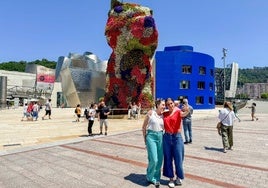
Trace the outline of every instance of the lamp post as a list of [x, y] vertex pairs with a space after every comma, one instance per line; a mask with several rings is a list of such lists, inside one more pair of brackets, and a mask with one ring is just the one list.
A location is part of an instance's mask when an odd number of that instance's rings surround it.
[[225, 62], [227, 51], [227, 49], [223, 48], [222, 52], [223, 50], [223, 58], [222, 56], [223, 62], [223, 69], [224, 67], [223, 72], [224, 81], [223, 84], [224, 82], [223, 87], [223, 91], [224, 103], [226, 99], [225, 93], [226, 91], [226, 78], [225, 67], [225, 65], [226, 67]]

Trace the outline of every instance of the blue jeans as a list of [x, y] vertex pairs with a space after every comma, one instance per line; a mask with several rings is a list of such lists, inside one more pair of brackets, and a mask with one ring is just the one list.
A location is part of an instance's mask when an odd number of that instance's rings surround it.
[[174, 134], [165, 133], [163, 137], [163, 144], [164, 158], [163, 175], [169, 178], [174, 178], [173, 164], [173, 160], [174, 160], [176, 173], [176, 176], [181, 179], [184, 179], [183, 163], [184, 157], [184, 145], [181, 134], [180, 133]]
[[161, 131], [158, 132], [149, 130], [147, 131], [146, 140], [146, 144], [148, 156], [148, 163], [147, 170], [147, 174], [146, 176], [148, 181], [155, 183], [160, 181], [161, 171], [162, 164], [163, 160], [163, 142], [162, 144], [163, 136], [163, 132]]
[[33, 117], [33, 119], [37, 120], [38, 118], [38, 112], [37, 111], [33, 111], [32, 115]]
[[183, 119], [183, 126], [184, 132], [185, 142], [192, 142], [192, 124], [191, 120], [187, 119]]

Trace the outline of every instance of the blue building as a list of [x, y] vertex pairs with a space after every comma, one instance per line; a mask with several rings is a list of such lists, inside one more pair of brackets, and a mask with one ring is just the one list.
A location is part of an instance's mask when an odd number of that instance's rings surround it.
[[172, 46], [170, 47], [165, 47], [164, 51], [157, 51], [155, 57], [156, 61], [155, 70], [155, 98], [163, 98], [165, 99], [169, 97], [175, 100], [182, 100], [183, 98], [187, 98], [191, 106], [195, 109], [215, 109], [215, 104], [214, 69], [215, 65], [214, 58], [209, 55], [193, 51], [193, 46]]

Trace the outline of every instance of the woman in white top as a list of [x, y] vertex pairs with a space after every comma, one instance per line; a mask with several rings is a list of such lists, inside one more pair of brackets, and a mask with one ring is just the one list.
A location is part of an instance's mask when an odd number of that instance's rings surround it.
[[96, 112], [97, 104], [91, 104], [91, 105], [87, 113], [88, 113], [88, 132], [89, 136], [93, 136], [92, 131], [92, 127], [94, 123], [95, 115], [96, 117]]
[[146, 177], [148, 181], [148, 182], [152, 183], [157, 186], [161, 185], [160, 184], [159, 182], [160, 180], [162, 163], [163, 159], [163, 148], [162, 144], [163, 132], [164, 125], [162, 112], [163, 113], [165, 109], [165, 101], [163, 100], [156, 100], [155, 105], [156, 105], [156, 109], [154, 110], [150, 110], [147, 114], [144, 120], [142, 128], [144, 140], [147, 149], [148, 159], [148, 163]]
[[26, 102], [23, 107], [23, 115], [21, 121], [25, 120], [24, 119], [25, 116], [27, 119], [28, 121], [28, 119], [30, 116], [31, 115], [27, 112], [28, 106], [28, 105]]
[[137, 113], [138, 115], [137, 110], [138, 107], [135, 102], [133, 102], [132, 107], [132, 117], [133, 115], [134, 119], [137, 119]]
[[235, 115], [234, 111], [233, 111], [231, 102], [225, 102], [223, 107], [225, 107], [219, 111], [219, 115], [218, 116], [219, 120], [222, 122], [221, 131], [223, 147], [223, 152], [226, 153], [227, 151], [227, 149], [232, 150], [233, 144], [233, 125], [236, 118]]

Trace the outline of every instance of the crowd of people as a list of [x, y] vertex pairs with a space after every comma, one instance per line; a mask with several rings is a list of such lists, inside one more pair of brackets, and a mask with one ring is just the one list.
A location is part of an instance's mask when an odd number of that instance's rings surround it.
[[[23, 114], [21, 120], [22, 121], [37, 121], [39, 117], [40, 110], [42, 109], [42, 104], [40, 102], [36, 101], [29, 101], [31, 102], [26, 102], [23, 106]], [[45, 113], [43, 117], [42, 115], [42, 121], [48, 114], [49, 119], [51, 119], [51, 112], [52, 108], [51, 99], [48, 99], [46, 103], [45, 104]]]
[[[163, 176], [169, 178], [168, 186], [172, 188], [176, 185], [182, 185], [182, 181], [184, 178], [183, 161], [184, 163], [184, 145], [188, 144], [192, 144], [193, 140], [192, 127], [192, 123], [193, 107], [188, 102], [186, 98], [180, 101], [169, 98], [165, 100], [161, 99], [155, 100], [155, 107], [148, 111], [143, 121], [142, 130], [144, 141], [147, 151], [148, 163], [146, 173], [147, 182], [154, 184], [156, 187], [160, 187], [161, 171], [163, 165]], [[221, 122], [220, 133], [222, 140], [224, 154], [229, 150], [233, 150], [233, 127], [235, 120], [240, 120], [237, 115], [237, 108], [235, 102], [224, 102], [223, 108], [219, 110], [218, 118]], [[83, 115], [86, 121], [88, 121], [88, 136], [93, 136], [92, 128], [95, 120], [97, 118], [99, 125], [99, 135], [108, 135], [108, 117], [111, 111], [109, 107], [107, 107], [103, 99], [98, 103], [93, 103], [84, 109]], [[33, 121], [38, 119], [40, 110], [43, 107], [37, 102], [32, 100], [32, 102], [24, 104], [22, 122], [26, 117], [26, 120]], [[141, 105], [134, 103], [129, 103], [128, 112], [128, 118], [134, 117], [135, 119], [140, 117]], [[44, 120], [47, 115], [50, 120], [51, 118], [51, 109], [52, 111], [51, 99], [48, 99], [45, 105], [45, 113], [42, 119]], [[76, 118], [76, 122], [80, 122], [82, 115], [82, 109], [80, 104], [77, 104], [75, 110]], [[251, 108], [251, 113], [252, 121], [259, 119], [255, 116], [256, 110], [256, 103], [252, 103], [252, 105], [246, 108]]]
[[[110, 108], [105, 104], [104, 100], [102, 100], [97, 104], [98, 103], [93, 103], [88, 106], [90, 107], [86, 107], [83, 114], [84, 118], [88, 121], [88, 136], [93, 136], [92, 129], [94, 122], [96, 116], [99, 122], [100, 128], [99, 136], [103, 134], [103, 126], [104, 128], [104, 135], [107, 135], [108, 133], [108, 116], [110, 113]], [[77, 104], [76, 108], [75, 109], [76, 118], [76, 122], [80, 122], [82, 111], [80, 104]]]
[[[99, 123], [99, 135], [107, 135], [108, 133], [108, 117], [111, 112], [109, 107], [107, 106], [106, 105], [104, 100], [100, 100], [99, 103], [92, 103], [87, 107], [85, 107], [84, 111], [83, 116], [86, 121], [88, 121], [88, 136], [93, 136], [92, 129], [94, 122], [94, 121], [96, 117]], [[128, 119], [139, 119], [141, 115], [141, 103], [138, 103], [138, 105], [134, 102], [130, 102], [128, 108]], [[80, 122], [82, 120], [80, 120], [82, 116], [82, 109], [80, 104], [77, 104], [77, 105], [74, 112], [76, 115], [76, 122]]]
[[139, 119], [141, 115], [141, 103], [136, 104], [135, 102], [129, 102], [128, 109], [128, 118], [129, 120], [133, 118], [135, 119]]

